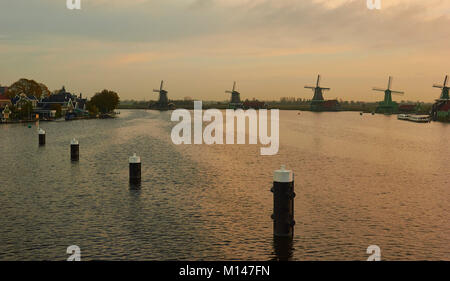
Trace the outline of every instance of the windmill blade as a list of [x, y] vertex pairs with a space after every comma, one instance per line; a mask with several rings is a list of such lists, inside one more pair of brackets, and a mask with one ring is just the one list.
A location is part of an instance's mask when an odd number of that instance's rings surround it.
[[234, 92], [230, 91], [229, 92], [228, 90], [224, 92], [227, 93], [232, 94]]
[[232, 92], [234, 92], [236, 87], [236, 81], [234, 81], [233, 85]]
[[391, 76], [389, 76], [388, 87], [387, 89], [390, 90], [391, 88], [392, 83], [393, 79], [393, 77]]
[[433, 87], [442, 89], [443, 88], [445, 87], [443, 85], [435, 84], [434, 83]]
[[163, 89], [163, 85], [164, 81], [162, 79], [160, 87], [160, 91], [164, 90]]
[[387, 90], [383, 89], [376, 87], [375, 87], [371, 90], [375, 91], [379, 91], [384, 92]]
[[446, 75], [445, 78], [443, 85], [445, 88], [447, 85], [448, 79], [448, 75]]
[[313, 90], [317, 88], [313, 86], [306, 86], [303, 88], [313, 89]]
[[154, 88], [153, 92], [158, 93], [160, 93], [162, 91], [155, 89]]
[[320, 87], [320, 85], [321, 77], [319, 73], [317, 80], [316, 86], [319, 87]]
[[321, 90], [326, 91], [330, 90], [330, 88], [320, 88]]
[[391, 91], [392, 94], [397, 94], [402, 95], [405, 93], [402, 91]]

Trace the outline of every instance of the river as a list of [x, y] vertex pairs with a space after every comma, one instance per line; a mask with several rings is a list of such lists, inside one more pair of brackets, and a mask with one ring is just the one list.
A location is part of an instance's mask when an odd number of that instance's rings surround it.
[[[36, 127], [19, 124], [0, 125], [0, 260], [65, 260], [67, 247], [74, 244], [80, 247], [82, 260], [275, 260], [280, 259], [301, 260], [367, 260], [366, 248], [373, 244], [379, 246], [383, 260], [450, 260], [450, 125], [441, 123], [419, 124], [397, 120], [395, 116], [369, 115], [361, 116], [356, 112], [320, 113], [289, 111], [280, 111], [280, 149], [276, 156], [260, 156], [260, 145], [174, 145], [169, 135], [174, 124], [170, 121], [170, 112], [123, 110], [117, 119], [40, 123], [47, 132], [47, 144], [39, 148]], [[295, 172], [295, 231], [292, 244], [280, 245], [272, 238], [272, 174], [283, 164]], [[128, 158], [135, 152], [142, 158], [142, 186], [140, 190], [130, 189], [128, 182]], [[70, 162], [69, 143], [74, 136], [80, 141], [80, 162]]]

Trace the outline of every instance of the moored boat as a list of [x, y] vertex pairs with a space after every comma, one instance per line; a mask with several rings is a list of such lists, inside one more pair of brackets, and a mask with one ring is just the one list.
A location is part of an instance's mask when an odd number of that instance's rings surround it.
[[404, 114], [400, 114], [396, 117], [400, 120], [410, 121], [420, 123], [427, 123], [431, 122], [432, 118], [431, 116], [427, 115], [418, 115]]
[[409, 120], [409, 116], [410, 118], [409, 114], [400, 114], [396, 117], [400, 120]]
[[421, 123], [427, 123], [431, 122], [432, 119], [431, 116], [427, 115], [410, 115], [408, 119], [409, 121]]

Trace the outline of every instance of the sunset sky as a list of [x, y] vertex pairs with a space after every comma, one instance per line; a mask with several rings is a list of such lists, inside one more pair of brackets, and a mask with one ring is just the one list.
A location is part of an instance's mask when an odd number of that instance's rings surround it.
[[171, 99], [189, 97], [206, 100], [223, 100], [229, 97], [224, 91], [230, 89], [236, 79], [242, 98], [277, 99], [284, 96], [312, 98], [312, 91], [303, 88], [305, 84], [314, 84], [317, 74], [323, 74], [323, 85], [332, 89], [325, 94], [325, 98], [372, 101], [383, 99], [382, 93], [370, 91], [373, 86], [386, 87], [389, 74], [394, 76], [393, 89], [406, 91], [406, 95], [394, 99], [431, 101], [439, 97], [440, 91], [432, 88], [432, 83], [442, 83], [446, 74], [450, 74], [450, 0], [382, 0], [382, 10], [368, 10], [365, 0], [118, 0], [82, 0], [82, 10], [67, 10], [65, 0], [1, 0], [0, 5], [0, 84], [8, 85], [23, 77], [45, 83], [52, 91], [65, 85], [67, 90], [89, 96], [105, 88], [117, 91], [123, 99], [157, 99], [152, 92], [164, 78]]

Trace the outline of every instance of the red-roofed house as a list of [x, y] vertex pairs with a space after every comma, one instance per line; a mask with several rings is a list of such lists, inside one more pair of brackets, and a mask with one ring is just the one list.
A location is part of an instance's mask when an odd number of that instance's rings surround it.
[[1, 87], [0, 85], [0, 108], [4, 108], [7, 105], [11, 106], [11, 101], [7, 96], [6, 94], [8, 90], [8, 87]]
[[417, 105], [415, 104], [403, 104], [399, 105], [399, 111], [402, 112], [413, 112], [417, 110]]

